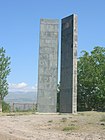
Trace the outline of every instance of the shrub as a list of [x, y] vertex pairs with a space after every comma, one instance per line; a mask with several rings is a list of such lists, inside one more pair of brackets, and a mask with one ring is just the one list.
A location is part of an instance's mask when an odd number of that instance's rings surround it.
[[10, 105], [7, 103], [3, 101], [2, 102], [2, 111], [5, 112], [10, 112]]

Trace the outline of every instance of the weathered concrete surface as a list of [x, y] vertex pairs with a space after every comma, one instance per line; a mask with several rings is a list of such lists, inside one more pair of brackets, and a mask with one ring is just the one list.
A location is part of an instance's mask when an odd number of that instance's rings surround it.
[[77, 17], [76, 15], [72, 15], [63, 19], [62, 20], [61, 38], [61, 86], [60, 103], [60, 112], [65, 113], [76, 113], [77, 111]]
[[57, 89], [58, 75], [58, 20], [46, 19], [41, 19], [40, 24], [40, 44], [39, 57], [39, 61], [38, 78], [38, 96], [37, 100], [38, 106], [38, 112], [46, 112], [44, 113], [52, 112], [56, 112], [57, 93]]

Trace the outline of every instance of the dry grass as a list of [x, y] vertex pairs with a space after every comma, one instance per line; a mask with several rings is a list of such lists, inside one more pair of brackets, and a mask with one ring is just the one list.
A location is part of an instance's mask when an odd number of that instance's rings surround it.
[[[79, 112], [79, 113], [75, 115], [69, 114], [44, 114], [43, 115], [39, 114], [33, 114], [28, 112], [28, 113], [23, 112], [19, 113], [6, 113], [0, 114], [0, 134], [10, 137], [11, 135], [11, 140], [12, 140], [12, 136], [14, 140], [20, 139], [18, 140], [23, 140], [23, 139], [27, 140], [31, 139], [32, 140], [36, 140], [37, 137], [38, 139], [39, 140], [44, 140], [48, 139], [53, 140], [83, 140], [88, 137], [90, 136], [94, 138], [94, 140], [98, 140], [102, 138], [105, 139], [105, 113], [101, 112], [95, 112], [91, 111], [93, 112]], [[6, 139], [1, 139], [4, 140], [8, 140]], [[12, 135], [11, 133], [12, 131]]]
[[63, 130], [64, 131], [74, 131], [78, 129], [76, 126], [66, 126], [68, 127], [64, 127]]
[[105, 115], [102, 115], [102, 118], [100, 120], [101, 122], [105, 122]]

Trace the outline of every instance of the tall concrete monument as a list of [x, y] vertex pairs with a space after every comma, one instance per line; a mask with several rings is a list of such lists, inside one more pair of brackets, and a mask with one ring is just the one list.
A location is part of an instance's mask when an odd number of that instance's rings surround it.
[[58, 20], [46, 19], [41, 19], [40, 24], [40, 45], [39, 54], [38, 79], [38, 94], [37, 101], [38, 105], [37, 110], [38, 108], [38, 112], [50, 113], [54, 113], [56, 112], [57, 96], [57, 92], [58, 74], [58, 27], [59, 23]]
[[72, 15], [62, 19], [61, 36], [61, 86], [60, 103], [60, 112], [65, 113], [76, 113], [77, 111], [77, 16], [74, 14]]

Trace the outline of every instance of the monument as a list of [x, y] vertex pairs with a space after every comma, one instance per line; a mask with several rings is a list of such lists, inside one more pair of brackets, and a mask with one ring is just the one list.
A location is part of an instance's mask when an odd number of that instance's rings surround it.
[[57, 92], [58, 74], [58, 31], [59, 21], [54, 19], [41, 19], [40, 24], [40, 41], [39, 58], [38, 75], [38, 91], [37, 102], [37, 106], [38, 112], [45, 113], [54, 113], [56, 112], [57, 96]]
[[77, 16], [74, 14], [72, 15], [62, 19], [61, 36], [61, 84], [60, 101], [60, 112], [63, 113], [76, 113], [77, 111]]

